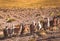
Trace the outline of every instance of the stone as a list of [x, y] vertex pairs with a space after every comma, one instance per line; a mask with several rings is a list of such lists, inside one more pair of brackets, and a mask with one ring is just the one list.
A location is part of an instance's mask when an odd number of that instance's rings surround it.
[[53, 31], [56, 31], [60, 29], [56, 26], [54, 26], [53, 29]]
[[3, 31], [0, 31], [0, 38], [3, 38], [4, 36], [4, 35]]

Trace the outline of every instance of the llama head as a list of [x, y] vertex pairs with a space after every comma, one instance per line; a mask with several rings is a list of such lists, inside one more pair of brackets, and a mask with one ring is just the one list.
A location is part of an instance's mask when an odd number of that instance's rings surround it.
[[15, 27], [14, 23], [12, 26], [13, 30]]
[[41, 21], [38, 21], [38, 24], [40, 30], [42, 27], [42, 25]]
[[40, 24], [40, 21], [38, 21], [38, 24]]
[[8, 29], [8, 26], [4, 27], [7, 29]]
[[34, 25], [37, 23], [34, 21], [31, 23]]

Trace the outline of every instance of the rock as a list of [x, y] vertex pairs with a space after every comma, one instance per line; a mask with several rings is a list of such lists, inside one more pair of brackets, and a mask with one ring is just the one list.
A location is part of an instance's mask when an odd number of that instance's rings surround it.
[[39, 35], [44, 36], [46, 36], [47, 35], [45, 30], [43, 29], [39, 31]]
[[0, 38], [3, 38], [4, 36], [4, 35], [3, 31], [0, 31]]
[[53, 29], [53, 31], [56, 31], [60, 29], [56, 26], [54, 26]]

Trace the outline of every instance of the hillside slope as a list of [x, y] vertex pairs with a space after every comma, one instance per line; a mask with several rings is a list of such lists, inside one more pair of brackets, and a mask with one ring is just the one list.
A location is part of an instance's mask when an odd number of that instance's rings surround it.
[[2, 8], [4, 9], [0, 8], [0, 24], [1, 28], [5, 27], [8, 23], [7, 20], [8, 18], [16, 20], [9, 23], [16, 24], [25, 23], [29, 24], [33, 22], [31, 21], [36, 21], [36, 22], [41, 20], [43, 16], [48, 17], [51, 15], [49, 14], [53, 14], [53, 16], [52, 17], [56, 15], [56, 14], [60, 14], [60, 8], [41, 8], [37, 9], [25, 8], [21, 9], [23, 8], [15, 9], [17, 8], [13, 9], [15, 8], [11, 9], [6, 9]]
[[26, 7], [27, 8], [33, 8], [46, 7], [60, 7], [59, 3], [60, 5], [60, 0], [52, 0], [54, 1], [50, 0], [0, 0], [0, 7], [6, 7], [10, 8], [14, 7], [18, 7], [21, 8], [19, 7], [24, 8]]

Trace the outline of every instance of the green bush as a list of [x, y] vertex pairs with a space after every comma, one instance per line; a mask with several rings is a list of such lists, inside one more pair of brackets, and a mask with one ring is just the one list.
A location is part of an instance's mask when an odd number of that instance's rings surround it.
[[6, 19], [8, 23], [9, 22], [15, 21], [15, 19], [9, 18]]

